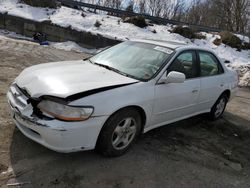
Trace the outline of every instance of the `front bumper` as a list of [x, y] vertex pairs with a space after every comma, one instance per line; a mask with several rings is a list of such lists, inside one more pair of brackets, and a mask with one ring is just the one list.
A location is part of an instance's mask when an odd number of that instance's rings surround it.
[[[37, 118], [31, 116], [26, 114], [32, 114], [24, 110], [24, 114], [18, 110], [18, 103], [10, 91], [7, 94], [8, 101], [11, 111], [11, 115], [15, 124], [22, 133], [29, 138], [38, 143], [52, 150], [59, 152], [66, 153], [85, 150], [89, 150], [94, 149], [101, 129], [103, 125], [107, 118], [107, 116], [93, 117], [85, 121], [79, 122], [66, 122], [54, 119], [50, 120], [44, 120]], [[30, 107], [27, 109], [32, 111], [34, 110]]]

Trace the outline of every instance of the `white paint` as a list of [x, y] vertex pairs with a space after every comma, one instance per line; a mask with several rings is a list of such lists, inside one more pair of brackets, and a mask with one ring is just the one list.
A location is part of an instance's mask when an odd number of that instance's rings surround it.
[[19, 86], [27, 90], [32, 97], [37, 98], [43, 95], [50, 95], [64, 98], [70, 95], [77, 93], [95, 89], [98, 88], [116, 85], [132, 83], [138, 81], [131, 78], [125, 77], [119, 74], [96, 65], [92, 64], [87, 61], [79, 60], [81, 61], [66, 62], [50, 63], [37, 65], [26, 69], [17, 77], [16, 82]]
[[[144, 110], [146, 118], [144, 133], [154, 128], [161, 126], [205, 112], [209, 112], [213, 105], [221, 94], [226, 90], [230, 90], [232, 98], [237, 90], [237, 72], [227, 69], [221, 61], [224, 73], [216, 76], [188, 79], [181, 83], [170, 83], [160, 84], [159, 80], [166, 75], [166, 70], [170, 63], [184, 50], [194, 50], [202, 48], [191, 46], [180, 46], [166, 67], [159, 72], [156, 77], [147, 82], [141, 82], [101, 92], [84, 97], [71, 102], [67, 105], [80, 106], [91, 106], [95, 108], [91, 118], [85, 121], [77, 122], [67, 122], [56, 120], [45, 120], [37, 118], [35, 120], [31, 115], [32, 109], [28, 108], [29, 105], [23, 109], [19, 109], [17, 100], [8, 91], [8, 102], [13, 106], [18, 108], [22, 114], [28, 121], [21, 118], [14, 118], [14, 121], [23, 134], [41, 144], [53, 150], [61, 152], [70, 152], [84, 150], [94, 149], [101, 129], [108, 118], [119, 109], [130, 106], [137, 106]], [[27, 90], [32, 97], [39, 97], [43, 95], [50, 95], [63, 98], [81, 92], [118, 84], [134, 83], [136, 80], [123, 76], [92, 64], [82, 61], [54, 63], [37, 65], [24, 70], [16, 79], [18, 86]], [[13, 115], [14, 108], [11, 106]], [[36, 131], [39, 135], [30, 130]], [[168, 47], [167, 42], [164, 47]]]

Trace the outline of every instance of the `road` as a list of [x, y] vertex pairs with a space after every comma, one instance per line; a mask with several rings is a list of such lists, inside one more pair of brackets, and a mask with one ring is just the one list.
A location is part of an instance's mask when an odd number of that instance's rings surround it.
[[212, 122], [205, 120], [203, 116], [198, 116], [150, 131], [141, 137], [129, 153], [119, 158], [106, 158], [93, 151], [82, 152], [69, 154], [60, 154], [49, 150], [25, 137], [15, 127], [10, 118], [5, 95], [10, 84], [17, 75], [26, 67], [36, 64], [54, 61], [81, 59], [88, 55], [74, 52], [68, 52], [38, 45], [30, 42], [4, 38], [0, 38], [0, 161], [0, 187], [8, 187], [6, 183], [19, 182], [27, 182], [22, 187], [32, 188], [49, 187], [87, 187], [114, 188], [133, 187], [152, 188], [171, 187], [175, 188], [196, 187], [212, 188], [217, 187], [227, 187], [250, 188], [250, 95], [250, 89], [241, 89], [237, 96], [229, 104], [223, 117], [217, 121]]

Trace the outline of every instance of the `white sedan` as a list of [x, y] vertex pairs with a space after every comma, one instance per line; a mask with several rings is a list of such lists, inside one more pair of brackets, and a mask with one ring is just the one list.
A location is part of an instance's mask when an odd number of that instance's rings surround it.
[[211, 119], [217, 119], [222, 115], [227, 103], [233, 96], [237, 90], [238, 78], [236, 72], [226, 68], [221, 60], [211, 51], [197, 47], [174, 42], [142, 40], [124, 42], [108, 49], [86, 60], [41, 64], [25, 69], [15, 80], [7, 94], [13, 120], [23, 134], [46, 147], [59, 152], [70, 152], [97, 149], [106, 156], [118, 156], [124, 154], [136, 140], [140, 134], [155, 128], [202, 113], [208, 113]]

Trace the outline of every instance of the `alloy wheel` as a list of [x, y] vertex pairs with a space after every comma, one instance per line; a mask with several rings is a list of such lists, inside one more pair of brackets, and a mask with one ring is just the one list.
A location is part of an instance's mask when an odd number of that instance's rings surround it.
[[223, 112], [226, 104], [226, 102], [224, 98], [221, 98], [219, 102], [216, 106], [215, 115], [216, 118], [220, 116]]
[[131, 117], [128, 117], [119, 122], [114, 131], [112, 135], [112, 144], [115, 149], [120, 150], [121, 150], [125, 148], [131, 143], [134, 138], [136, 134], [136, 127], [137, 127], [135, 119]]

